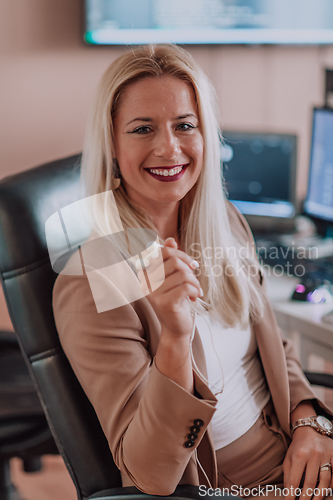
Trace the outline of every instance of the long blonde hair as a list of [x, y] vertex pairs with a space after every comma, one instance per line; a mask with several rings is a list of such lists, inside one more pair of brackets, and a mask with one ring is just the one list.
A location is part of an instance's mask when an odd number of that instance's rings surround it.
[[[180, 202], [179, 221], [179, 232], [180, 248], [192, 256], [195, 247], [195, 256], [201, 265], [197, 275], [204, 293], [204, 301], [200, 301], [199, 307], [207, 308], [217, 315], [227, 327], [233, 327], [238, 324], [245, 328], [251, 318], [254, 322], [263, 314], [263, 299], [258, 277], [249, 277], [248, 273], [238, 272], [237, 269], [259, 268], [256, 256], [241, 251], [242, 245], [233, 235], [229, 223], [220, 165], [220, 148], [221, 140], [217, 112], [218, 108], [214, 89], [206, 76], [187, 51], [174, 45], [151, 45], [132, 49], [113, 62], [106, 71], [100, 83], [90, 119], [88, 124], [82, 162], [82, 171], [87, 196], [110, 191], [116, 177], [113, 120], [125, 88], [132, 83], [148, 76], [168, 75], [186, 82], [194, 91], [198, 108], [201, 129], [204, 141], [204, 154], [203, 167], [197, 182]], [[123, 227], [144, 227], [156, 230], [149, 215], [137, 206], [128, 198], [124, 187], [122, 185], [113, 192]], [[100, 206], [99, 217], [107, 226], [109, 215], [107, 202]], [[212, 249], [208, 267], [204, 251], [207, 247]], [[233, 269], [233, 273], [225, 271]], [[212, 271], [218, 269], [218, 274]], [[207, 274], [207, 267], [211, 269]]]

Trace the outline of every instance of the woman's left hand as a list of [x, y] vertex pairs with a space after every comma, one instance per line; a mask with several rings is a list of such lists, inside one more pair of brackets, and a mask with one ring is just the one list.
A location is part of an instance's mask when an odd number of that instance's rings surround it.
[[300, 485], [303, 477], [302, 494], [300, 498], [309, 499], [312, 497], [316, 500], [321, 500], [327, 496], [331, 496], [328, 491], [326, 496], [326, 489], [333, 488], [332, 469], [320, 471], [320, 467], [325, 464], [333, 464], [333, 440], [329, 437], [321, 434], [311, 427], [306, 426], [297, 428], [294, 433], [292, 441], [286, 454], [283, 466], [284, 474], [284, 487], [288, 489], [289, 494], [285, 497], [289, 500], [293, 500], [299, 491]]

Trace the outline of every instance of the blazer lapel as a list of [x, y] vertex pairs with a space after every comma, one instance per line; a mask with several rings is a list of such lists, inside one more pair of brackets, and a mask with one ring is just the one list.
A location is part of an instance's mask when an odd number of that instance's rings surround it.
[[275, 316], [269, 303], [266, 301], [264, 318], [257, 324], [253, 326], [264, 371], [276, 413], [281, 426], [286, 433], [289, 434], [289, 422], [288, 415], [290, 404], [289, 386], [288, 382], [287, 367], [284, 349]]
[[[202, 439], [197, 449], [198, 457], [202, 466], [210, 480], [212, 487], [217, 488], [218, 481], [217, 474], [217, 469], [216, 456], [214, 446], [212, 428], [211, 423], [207, 426], [207, 430]], [[205, 356], [203, 346], [197, 328], [195, 328], [195, 333], [192, 345], [193, 358], [196, 364], [194, 368], [195, 375], [195, 387], [200, 395], [200, 388], [207, 385], [204, 379], [207, 379], [207, 370]], [[206, 482], [199, 468], [200, 484], [205, 484]]]
[[[266, 290], [264, 290], [265, 310], [264, 316], [259, 323], [253, 326], [262, 363], [274, 406], [281, 426], [286, 433], [289, 434], [289, 418], [290, 398], [287, 367], [286, 359], [284, 349], [275, 316], [268, 300]], [[230, 223], [233, 229], [233, 233], [237, 239], [245, 244], [245, 246], [250, 245], [254, 256], [256, 253], [255, 241], [251, 235], [249, 227], [243, 216], [233, 207], [231, 203], [227, 203], [227, 207]], [[260, 281], [260, 285], [265, 288], [264, 277], [260, 270], [259, 261], [258, 266]]]

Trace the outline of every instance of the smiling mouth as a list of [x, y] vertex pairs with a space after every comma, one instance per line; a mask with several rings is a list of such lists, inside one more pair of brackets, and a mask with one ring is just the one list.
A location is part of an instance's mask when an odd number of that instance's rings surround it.
[[183, 168], [188, 166], [188, 163], [183, 165], [171, 167], [164, 167], [152, 169], [145, 169], [154, 174], [167, 177], [171, 177], [179, 174], [183, 169]]

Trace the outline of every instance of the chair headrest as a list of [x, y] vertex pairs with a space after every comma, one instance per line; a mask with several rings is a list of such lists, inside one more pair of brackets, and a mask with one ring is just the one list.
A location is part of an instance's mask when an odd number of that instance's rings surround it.
[[82, 190], [80, 180], [80, 167], [81, 155], [77, 155], [58, 160], [1, 180], [0, 185], [0, 245], [2, 249], [0, 257], [0, 266], [2, 273], [18, 269], [48, 257], [48, 253], [45, 232], [45, 223], [50, 216], [61, 208], [74, 202], [82, 197]]

